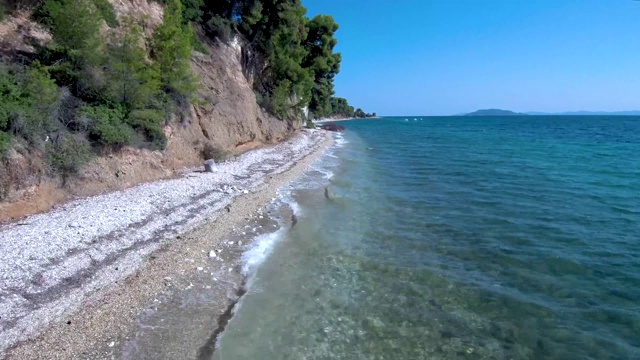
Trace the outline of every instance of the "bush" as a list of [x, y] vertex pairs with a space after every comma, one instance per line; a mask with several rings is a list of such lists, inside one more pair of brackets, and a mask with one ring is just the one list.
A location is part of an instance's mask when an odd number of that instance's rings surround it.
[[145, 138], [152, 146], [155, 149], [165, 149], [167, 144], [167, 138], [162, 128], [162, 126], [165, 120], [161, 112], [157, 110], [147, 109], [145, 110], [134, 110], [129, 116], [128, 122], [135, 129], [142, 131]]
[[40, 146], [45, 134], [55, 129], [56, 125], [54, 121], [58, 106], [59, 94], [58, 88], [50, 77], [46, 68], [35, 62], [29, 69], [25, 69], [17, 67], [12, 69], [0, 65], [0, 130], [10, 131], [22, 137], [35, 146]]
[[10, 134], [0, 130], [0, 154], [5, 152], [9, 147], [11, 139], [11, 138]]
[[109, 27], [114, 28], [118, 27], [119, 23], [113, 5], [107, 0], [93, 0], [94, 3], [98, 11]]
[[230, 156], [229, 152], [216, 147], [210, 143], [207, 142], [203, 147], [201, 151], [201, 155], [203, 160], [207, 160], [212, 159], [218, 162], [226, 160]]
[[224, 42], [228, 43], [232, 40], [234, 36], [236, 31], [235, 24], [231, 19], [227, 19], [218, 15], [214, 15], [207, 21], [206, 26], [207, 31]]
[[69, 135], [62, 135], [54, 142], [48, 142], [46, 149], [47, 160], [52, 169], [61, 175], [65, 183], [69, 176], [78, 172], [84, 164], [90, 161], [93, 156], [92, 150], [88, 142], [83, 140], [77, 139]]
[[311, 119], [307, 119], [306, 122], [306, 127], [310, 129], [315, 129], [317, 128]]
[[92, 139], [104, 145], [121, 146], [129, 144], [132, 139], [132, 130], [125, 122], [125, 113], [120, 107], [111, 107], [104, 105], [83, 105], [78, 115], [87, 117], [91, 122], [89, 133]]
[[190, 98], [199, 86], [199, 82], [191, 70], [190, 66], [190, 62], [192, 47], [193, 27], [183, 25], [182, 3], [178, 0], [168, 0], [164, 10], [163, 19], [163, 23], [155, 29], [152, 39], [151, 45], [153, 59], [158, 67], [163, 87], [168, 92], [174, 92]]

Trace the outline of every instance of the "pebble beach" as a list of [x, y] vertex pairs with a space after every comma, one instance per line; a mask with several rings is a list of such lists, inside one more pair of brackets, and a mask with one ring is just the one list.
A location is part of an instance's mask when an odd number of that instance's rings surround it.
[[[324, 131], [303, 131], [277, 145], [253, 150], [224, 163], [216, 164], [215, 171], [210, 173], [199, 169], [186, 172], [181, 178], [144, 184], [125, 190], [70, 202], [49, 212], [32, 216], [0, 227], [0, 358], [19, 359], [128, 358], [135, 352], [136, 343], [130, 341], [145, 311], [159, 305], [161, 295], [177, 289], [188, 290], [197, 284], [207, 291], [211, 300], [209, 317], [215, 322], [235, 302], [243, 283], [241, 255], [250, 243], [229, 240], [237, 229], [248, 222], [261, 220], [260, 209], [274, 198], [276, 190], [301, 174], [312, 161], [324, 152], [332, 140]], [[202, 340], [193, 338], [193, 342], [175, 350], [188, 359], [197, 356]], [[206, 322], [213, 333], [217, 325]]]

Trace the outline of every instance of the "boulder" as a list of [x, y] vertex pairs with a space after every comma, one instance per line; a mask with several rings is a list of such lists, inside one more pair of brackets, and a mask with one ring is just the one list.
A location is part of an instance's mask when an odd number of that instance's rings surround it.
[[328, 124], [324, 124], [320, 125], [320, 128], [324, 130], [337, 132], [341, 132], [345, 130], [345, 128], [344, 126], [333, 123], [326, 123]]

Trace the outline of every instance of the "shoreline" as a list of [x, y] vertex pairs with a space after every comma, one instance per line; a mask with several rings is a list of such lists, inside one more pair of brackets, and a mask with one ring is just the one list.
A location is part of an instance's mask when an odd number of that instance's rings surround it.
[[362, 120], [375, 119], [379, 119], [383, 117], [379, 116], [374, 116], [376, 117], [360, 118], [347, 118], [331, 119], [327, 119], [313, 120], [314, 125], [315, 124], [322, 124], [334, 122], [339, 122], [355, 120]]
[[[195, 291], [206, 293], [210, 303], [202, 314], [201, 324], [193, 328], [214, 336], [225, 312], [229, 312], [240, 294], [245, 277], [242, 273], [241, 257], [249, 245], [248, 237], [263, 234], [266, 228], [273, 228], [275, 224], [266, 222], [264, 211], [256, 211], [272, 201], [277, 190], [303, 173], [332, 143], [331, 134], [319, 131], [302, 131], [291, 139], [272, 147], [252, 150], [229, 164], [220, 164], [218, 174], [188, 174], [186, 178], [153, 183], [118, 192], [116, 199], [136, 204], [135, 197], [149, 196], [144, 187], [160, 186], [161, 191], [168, 187], [172, 191], [187, 191], [191, 201], [173, 206], [158, 206], [151, 219], [130, 223], [118, 233], [111, 231], [108, 238], [98, 238], [97, 245], [90, 244], [84, 249], [65, 249], [77, 262], [47, 258], [48, 270], [35, 272], [31, 282], [23, 285], [26, 292], [18, 293], [6, 284], [23, 277], [25, 273], [13, 278], [0, 270], [2, 310], [0, 340], [0, 359], [4, 349], [9, 348], [5, 355], [7, 359], [70, 359], [131, 358], [137, 346], [145, 340], [143, 331], [148, 315], [176, 305], [176, 296]], [[0, 227], [2, 235], [19, 226], [21, 232], [27, 229], [33, 219], [53, 217], [47, 221], [56, 221], [55, 213], [71, 212], [83, 203], [92, 205], [92, 201], [109, 201], [110, 194], [67, 204], [54, 212], [28, 217], [25, 226], [13, 224]], [[123, 242], [127, 236], [138, 238], [123, 249], [115, 249], [116, 258], [102, 263], [97, 258], [102, 242]], [[185, 340], [178, 350], [183, 358], [197, 357], [205, 340], [194, 337], [191, 342]], [[45, 294], [63, 294], [62, 299], [72, 299], [62, 304], [46, 303]], [[163, 216], [162, 232], [154, 232], [144, 227]], [[199, 188], [192, 182], [210, 175], [219, 180]], [[78, 266], [77, 256], [84, 254], [90, 259], [87, 267]], [[78, 231], [78, 238], [84, 229], [83, 222], [64, 228]], [[257, 233], [248, 235], [242, 229], [256, 224]], [[36, 306], [36, 311], [20, 311], [20, 305]], [[172, 358], [170, 352], [163, 352], [160, 358]], [[55, 272], [58, 276], [71, 275], [58, 279], [52, 279]], [[40, 264], [25, 267], [42, 269]], [[181, 189], [177, 184], [191, 185]], [[6, 256], [6, 247], [0, 256]]]

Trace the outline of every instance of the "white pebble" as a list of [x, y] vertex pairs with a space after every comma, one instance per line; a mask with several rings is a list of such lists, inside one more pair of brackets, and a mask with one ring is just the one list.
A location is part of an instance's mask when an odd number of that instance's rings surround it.
[[214, 250], [211, 250], [209, 253], [209, 257], [212, 258], [218, 257], [217, 256]]

